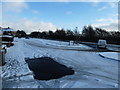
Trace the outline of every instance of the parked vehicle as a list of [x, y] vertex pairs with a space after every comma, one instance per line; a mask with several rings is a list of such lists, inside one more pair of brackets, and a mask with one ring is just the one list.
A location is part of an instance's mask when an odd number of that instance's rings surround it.
[[25, 39], [29, 39], [28, 35], [27, 37], [26, 35]]
[[107, 45], [106, 40], [101, 40], [101, 39], [98, 41], [97, 48], [102, 48], [106, 49]]

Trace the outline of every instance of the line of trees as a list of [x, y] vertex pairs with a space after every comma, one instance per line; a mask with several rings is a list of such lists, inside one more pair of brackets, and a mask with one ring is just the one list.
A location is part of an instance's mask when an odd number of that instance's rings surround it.
[[[93, 27], [90, 25], [86, 26], [84, 26], [81, 35], [79, 32], [77, 27], [73, 30], [68, 29], [66, 30], [62, 29], [58, 29], [54, 32], [50, 30], [51, 31], [46, 32], [48, 31], [44, 32], [46, 31], [40, 32], [32, 32], [27, 36], [34, 38], [43, 38], [48, 39], [61, 40], [65, 41], [70, 40], [77, 41], [75, 42], [81, 41], [92, 42], [96, 42], [100, 39], [104, 39], [107, 40], [107, 43], [120, 44], [120, 32], [116, 31], [109, 32], [104, 29], [99, 28], [97, 27]], [[18, 35], [17, 33], [18, 37], [20, 35], [23, 37], [25, 37], [27, 34], [23, 31], [17, 31]]]
[[99, 28], [95, 27], [94, 29], [91, 25], [87, 26], [84, 26], [82, 33], [82, 35], [81, 40], [84, 41], [96, 42], [100, 39], [104, 39], [107, 40], [108, 43], [119, 44], [120, 44], [120, 32], [118, 31], [113, 31], [109, 32], [104, 29]]

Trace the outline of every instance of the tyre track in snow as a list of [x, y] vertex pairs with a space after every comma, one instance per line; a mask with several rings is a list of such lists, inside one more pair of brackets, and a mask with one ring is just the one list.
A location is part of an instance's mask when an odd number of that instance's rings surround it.
[[[118, 83], [118, 79], [116, 79], [105, 75], [100, 75], [96, 73], [92, 73], [93, 72], [85, 71], [90, 69], [95, 69], [106, 73], [111, 73], [107, 71], [100, 68], [98, 68], [102, 66], [83, 66], [83, 67], [81, 67], [78, 65], [78, 62], [73, 62], [74, 61], [66, 60], [66, 59], [63, 59], [65, 61], [71, 62], [75, 67], [79, 69], [82, 69], [77, 72], [81, 73], [81, 75], [88, 75], [88, 76], [97, 76], [97, 77], [105, 78], [114, 81], [115, 83]], [[62, 60], [62, 58], [60, 58]], [[102, 67], [104, 67], [103, 65]], [[111, 74], [112, 74], [112, 73]]]
[[[71, 49], [59, 48], [55, 47], [45, 46], [39, 44], [39, 45], [36, 43], [34, 44], [30, 42], [25, 42], [28, 44], [36, 47], [45, 48], [55, 49], [66, 50], [79, 51], [93, 52], [99, 52], [92, 49], [91, 50], [89, 49], [84, 50], [76, 49]], [[115, 80], [117, 83], [117, 79], [111, 78], [104, 75], [100, 76], [102, 75], [92, 73], [90, 72], [85, 72], [89, 75], [93, 75], [106, 78], [108, 79]], [[93, 68], [94, 69], [99, 67], [82, 67], [82, 68], [86, 69], [84, 68], [89, 69]], [[107, 71], [99, 68], [99, 70], [104, 72], [107, 73], [111, 73]], [[101, 49], [101, 52], [106, 52], [104, 50], [102, 51]], [[72, 63], [74, 63], [73, 61]], [[107, 52], [108, 52], [108, 51], [107, 50]], [[77, 63], [76, 64], [77, 66]]]
[[[1, 79], [5, 82], [3, 83], [7, 83], [8, 80], [15, 80], [16, 79], [20, 80], [21, 83], [20, 77], [21, 79], [21, 77], [25, 77], [31, 75], [33, 76], [33, 73], [31, 72], [27, 72], [19, 75], [14, 74], [16, 75], [11, 75], [13, 74], [15, 73], [10, 74], [10, 76], [6, 77], [4, 77]], [[43, 81], [39, 81], [38, 83], [38, 80], [34, 80], [34, 79], [31, 81], [35, 81], [33, 82], [37, 81], [39, 89], [40, 87], [41, 89], [40, 85], [44, 88], [52, 88], [50, 86]], [[32, 46], [26, 43], [21, 40], [22, 41], [19, 41], [20, 44], [21, 42], [23, 46], [28, 48], [25, 49], [29, 49], [33, 50]], [[21, 56], [26, 56], [24, 55], [26, 55], [24, 50], [22, 50], [21, 48], [18, 50], [22, 52], [22, 54], [25, 54]], [[18, 64], [14, 64], [13, 63], [12, 60], [13, 62], [14, 57], [11, 61], [11, 62], [8, 63], [12, 64], [14, 65], [11, 65], [13, 66], [11, 67], [15, 66], [14, 67]], [[18, 57], [20, 56], [19, 54], [17, 55], [16, 53], [16, 57]], [[27, 63], [24, 63], [24, 65], [27, 65]], [[18, 68], [15, 68], [15, 70], [18, 70]], [[21, 58], [26, 58], [24, 57], [20, 57]], [[31, 80], [27, 80], [26, 82], [29, 81]], [[15, 61], [19, 61], [21, 60], [17, 60]], [[6, 87], [6, 85], [3, 86]], [[23, 66], [18, 66], [21, 67]], [[28, 69], [30, 70], [29, 67]], [[35, 51], [36, 53], [36, 50]], [[16, 52], [17, 52], [17, 51], [16, 50]], [[8, 57], [8, 59], [9, 59], [9, 58]]]
[[[64, 47], [64, 49], [62, 46], [62, 49], [58, 47], [52, 46], [51, 47], [46, 45], [38, 45], [38, 43], [35, 43], [35, 45], [33, 45], [34, 43], [30, 41], [22, 40], [21, 39], [21, 43], [24, 43], [22, 45], [26, 47], [24, 49], [22, 48], [21, 47], [19, 51], [24, 53], [19, 53], [21, 54], [16, 56], [20, 56], [22, 54], [26, 54], [23, 56], [27, 56], [27, 52], [27, 50], [32, 51], [28, 53], [30, 53], [28, 56], [31, 55], [33, 55], [34, 52], [36, 56], [37, 53], [41, 54], [44, 54], [42, 53], [41, 52], [41, 48], [47, 48], [44, 50], [49, 49], [54, 50], [52, 49], [64, 50], [79, 51], [81, 50], [71, 49], [69, 49], [68, 47], [68, 49]], [[107, 78], [111, 79], [109, 80], [113, 79], [113, 81], [117, 83], [115, 79], [113, 78], [109, 78], [109, 75], [108, 78], [103, 76], [104, 75], [98, 74], [97, 76], [97, 73], [93, 73], [82, 70], [80, 72], [78, 69], [78, 71], [80, 74], [80, 76], [82, 72], [82, 75], [93, 76], [93, 77], [96, 76], [99, 78], [100, 77], [109, 79]], [[69, 57], [68, 60], [63, 58], [60, 59], [62, 59], [66, 61], [66, 62], [71, 62], [76, 68], [81, 69], [86, 69], [84, 70], [95, 68], [97, 68], [93, 66], [89, 67], [90, 66], [84, 67], [80, 67], [79, 65], [81, 64], [77, 64], [80, 62], [75, 62], [71, 61], [73, 60], [69, 61]], [[37, 82], [39, 86], [37, 87], [41, 88], [41, 86], [44, 88], [54, 88], [52, 87], [59, 88], [54, 86], [53, 86], [50, 84], [46, 82], [48, 81], [40, 81], [38, 82]], [[79, 81], [79, 79], [82, 79], [77, 77], [79, 76], [77, 75], [76, 77], [75, 75], [73, 79], [72, 77], [72, 82], [71, 82], [66, 83], [68, 82], [64, 83], [67, 84], [64, 86], [69, 88], [74, 86], [72, 85], [76, 83], [76, 80]], [[67, 79], [66, 80], [70, 78], [67, 78], [65, 76], [64, 80]], [[95, 69], [98, 70], [100, 70], [100, 68]], [[18, 76], [21, 77], [25, 75], [23, 75]], [[59, 86], [59, 84], [56, 84], [56, 86]], [[16, 78], [18, 77], [14, 77], [12, 78]], [[27, 76], [26, 74], [25, 76]], [[27, 81], [29, 81], [28, 79]], [[52, 83], [54, 83], [53, 81]], [[40, 53], [39, 52], [40, 50]]]
[[[36, 80], [38, 84], [38, 88], [42, 88], [39, 86], [42, 86], [44, 88], [51, 88], [51, 86], [50, 86], [43, 81], [40, 80]], [[33, 49], [32, 47], [34, 47], [30, 45], [25, 42], [24, 41], [24, 45], [30, 49], [34, 50]], [[35, 57], [35, 53], [39, 51], [35, 50], [34, 53], [35, 51], [34, 55]], [[30, 74], [33, 75], [33, 74], [34, 73]], [[30, 70], [30, 69], [29, 68], [29, 70]]]
[[[68, 49], [55, 47], [52, 47], [45, 45], [44, 46], [40, 44], [36, 43], [26, 42], [27, 44], [35, 47], [46, 48], [55, 49], [66, 50], [70, 50], [74, 51], [72, 50], [77, 51], [85, 51], [89, 52], [87, 51], [92, 52], [98, 52], [98, 51], [87, 49], [87, 50], [73, 49]], [[108, 77], [110, 76], [101, 75], [89, 72], [85, 71], [81, 71], [83, 72], [87, 75], [90, 75], [99, 77], [109, 79], [115, 82], [116, 83], [118, 83], [118, 80], [114, 78]], [[99, 70], [98, 68], [96, 69], [101, 71], [102, 71], [106, 73], [106, 71], [99, 68]], [[97, 67], [92, 67], [88, 68], [90, 67], [85, 67], [89, 69], [92, 68], [96, 68]], [[68, 86], [73, 87], [71, 85]], [[83, 66], [82, 68], [84, 68]], [[73, 63], [73, 62], [72, 61], [72, 63]]]

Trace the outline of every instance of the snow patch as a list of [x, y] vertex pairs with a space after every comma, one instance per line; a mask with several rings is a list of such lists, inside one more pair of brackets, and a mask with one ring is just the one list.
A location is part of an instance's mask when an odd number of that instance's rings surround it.
[[103, 52], [98, 54], [102, 55], [104, 57], [113, 59], [120, 60], [119, 55], [120, 57], [120, 53], [116, 52]]

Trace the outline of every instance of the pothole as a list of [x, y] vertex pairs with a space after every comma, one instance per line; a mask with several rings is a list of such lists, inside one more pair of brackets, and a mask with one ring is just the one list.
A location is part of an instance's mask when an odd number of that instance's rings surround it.
[[67, 75], [71, 75], [74, 74], [74, 70], [71, 69], [73, 68], [70, 68], [57, 62], [52, 58], [48, 57], [42, 57], [38, 58], [28, 59], [25, 60], [28, 64], [29, 69], [32, 71], [33, 71], [34, 75], [34, 79], [40, 80], [44, 80], [57, 79]]

